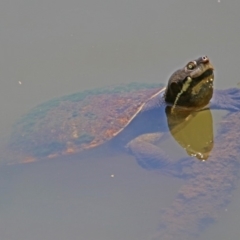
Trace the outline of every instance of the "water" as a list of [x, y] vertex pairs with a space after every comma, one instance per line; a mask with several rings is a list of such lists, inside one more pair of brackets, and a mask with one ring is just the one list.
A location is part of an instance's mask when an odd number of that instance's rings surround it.
[[[216, 74], [216, 87], [221, 88], [236, 86], [238, 82], [239, 38], [239, 3], [231, 1], [163, 1], [159, 2], [133, 1], [110, 2], [106, 1], [50, 1], [32, 2], [24, 1], [2, 1], [0, 11], [1, 40], [0, 45], [0, 72], [1, 82], [0, 107], [1, 111], [0, 138], [0, 148], [4, 150], [4, 145], [12, 129], [12, 124], [21, 116], [37, 105], [52, 98], [88, 89], [114, 84], [136, 82], [165, 82], [174, 70], [196, 57], [207, 54], [215, 66]], [[0, 236], [4, 239], [79, 239], [80, 235], [87, 239], [146, 239], [157, 228], [162, 210], [171, 205], [183, 183], [177, 179], [149, 172], [138, 166], [133, 158], [124, 154], [113, 157], [82, 156], [81, 162], [73, 157], [68, 160], [63, 159], [21, 166], [1, 167], [1, 199]], [[228, 209], [221, 214], [219, 222], [211, 227], [202, 237], [216, 239], [225, 234], [226, 238], [235, 239], [240, 235], [237, 223], [239, 219], [237, 200], [239, 195], [239, 187], [237, 186]]]
[[146, 171], [137, 166], [133, 158], [122, 154], [117, 156], [105, 158], [100, 157], [96, 158], [76, 158], [63, 159], [18, 166], [1, 170], [1, 213], [1, 237], [5, 239], [31, 239], [34, 235], [34, 239], [64, 239], [68, 238], [75, 239], [83, 238], [90, 239], [121, 239], [125, 238], [138, 239], [146, 239], [157, 226], [160, 208], [169, 206], [169, 199], [174, 199], [180, 184], [174, 179], [161, 176]]

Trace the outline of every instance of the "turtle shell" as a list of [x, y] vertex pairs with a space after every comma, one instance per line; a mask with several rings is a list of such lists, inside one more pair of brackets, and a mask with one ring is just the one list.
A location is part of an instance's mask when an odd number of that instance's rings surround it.
[[58, 156], [63, 154], [74, 153], [100, 145], [110, 139], [127, 124], [144, 102], [160, 89], [164, 85], [156, 84], [141, 84], [134, 83], [130, 84], [85, 91], [78, 93], [51, 100], [36, 107], [15, 124], [13, 134], [11, 138], [10, 145], [11, 149], [29, 157], [22, 161], [34, 161], [38, 158], [48, 157], [49, 158]]

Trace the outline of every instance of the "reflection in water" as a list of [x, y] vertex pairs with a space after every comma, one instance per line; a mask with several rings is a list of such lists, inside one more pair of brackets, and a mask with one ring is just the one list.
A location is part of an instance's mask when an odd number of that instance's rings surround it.
[[[102, 110], [102, 106], [108, 106], [110, 101], [112, 106], [129, 106], [129, 104], [119, 104], [119, 100], [127, 100], [133, 95], [139, 100], [137, 95], [130, 92], [123, 94], [121, 89], [113, 92], [105, 91], [76, 94], [45, 103], [36, 108], [21, 120], [15, 129], [12, 145], [19, 148], [20, 152], [35, 156], [36, 160], [53, 158], [55, 153], [65, 155], [79, 151], [80, 146], [97, 146], [91, 144], [92, 138], [85, 133], [88, 126], [92, 134], [104, 142], [89, 152], [94, 152], [94, 149], [105, 151], [105, 147], [109, 145], [111, 151], [113, 145], [108, 143], [113, 140], [117, 147], [122, 146], [126, 143], [134, 141], [135, 156], [140, 166], [146, 169], [153, 169], [171, 174], [175, 177], [188, 177], [171, 206], [159, 216], [160, 220], [155, 224], [159, 226], [159, 231], [156, 235], [156, 239], [189, 240], [201, 233], [203, 228], [207, 227], [212, 222], [216, 220], [216, 213], [224, 208], [230, 200], [230, 194], [236, 183], [238, 167], [237, 158], [239, 154], [240, 138], [233, 127], [240, 118], [238, 113], [228, 115], [221, 126], [222, 130], [214, 140], [214, 149], [213, 145], [213, 127], [211, 111], [207, 110], [196, 112], [191, 112], [175, 107], [174, 112], [169, 108], [160, 107], [159, 109], [148, 109], [134, 118], [119, 134], [112, 139], [112, 133], [104, 130], [112, 130], [113, 126], [119, 128], [119, 124], [113, 124], [112, 119], [116, 120], [125, 126], [124, 118], [120, 118], [122, 109], [118, 108], [117, 115], [111, 116], [112, 112], [110, 107], [108, 114]], [[169, 135], [169, 131], [173, 137], [186, 151], [191, 157], [172, 160], [166, 157], [161, 163], [161, 157], [165, 157], [162, 146], [157, 147], [158, 141], [161, 142], [162, 136]], [[97, 169], [96, 165], [90, 164], [89, 169]], [[149, 203], [156, 200], [150, 195]], [[209, 161], [196, 161], [195, 157], [199, 159]], [[85, 124], [85, 128], [80, 125], [81, 121]], [[98, 155], [94, 156], [98, 161]], [[152, 94], [151, 88], [148, 93]], [[102, 130], [102, 136], [99, 131]], [[137, 92], [141, 93], [138, 88]], [[227, 137], [229, 141], [225, 141]]]
[[[189, 158], [183, 163], [183, 167], [177, 170], [188, 174], [189, 178], [181, 188], [170, 206], [160, 213], [157, 220], [152, 220], [152, 216], [148, 216], [157, 232], [152, 234], [149, 239], [159, 240], [163, 239], [174, 240], [192, 240], [202, 233], [204, 229], [217, 219], [217, 213], [225, 208], [231, 199], [231, 194], [236, 184], [238, 178], [239, 162], [238, 157], [240, 153], [240, 137], [236, 130], [240, 127], [240, 113], [232, 113], [225, 118], [214, 141], [215, 144], [208, 161], [198, 161], [194, 158]], [[45, 185], [39, 188], [39, 183], [37, 180], [33, 185], [31, 191], [27, 193], [23, 191], [18, 194], [27, 196], [21, 202], [28, 200], [26, 204], [20, 203], [29, 211], [29, 215], [39, 216], [44, 215], [44, 221], [50, 217], [51, 228], [57, 230], [58, 224], [64, 227], [64, 224], [59, 223], [59, 213], [63, 220], [67, 220], [73, 224], [78, 229], [78, 222], [84, 221], [84, 226], [90, 227], [82, 216], [89, 220], [98, 218], [94, 212], [89, 219], [89, 212], [92, 208], [96, 211], [100, 211], [100, 216], [106, 217], [106, 212], [102, 213], [100, 206], [105, 205], [104, 210], [111, 212], [120, 211], [116, 213], [122, 213], [129, 206], [129, 212], [134, 208], [133, 205], [146, 199], [147, 205], [156, 205], [155, 195], [151, 195], [154, 191], [147, 192], [147, 189], [153, 189], [159, 194], [160, 188], [152, 186], [151, 184], [147, 185], [140, 181], [138, 183], [138, 176], [130, 174], [122, 177], [131, 179], [134, 183], [129, 191], [138, 196], [137, 200], [132, 201], [133, 206], [126, 205], [131, 200], [126, 189], [130, 181], [123, 180], [126, 186], [120, 187], [111, 181], [107, 181], [102, 184], [101, 180], [106, 172], [110, 175], [114, 173], [116, 177], [121, 174], [111, 171], [106, 171], [96, 181], [95, 174], [101, 170], [102, 166], [109, 168], [110, 162], [105, 161], [100, 166], [99, 155], [95, 155], [95, 162], [88, 158], [84, 165], [80, 165], [82, 169], [76, 168], [71, 168], [71, 172], [65, 175], [63, 170], [67, 165], [72, 166], [73, 162], [69, 162], [63, 163], [65, 167], [56, 169], [57, 164], [48, 160], [52, 165], [56, 172], [53, 176], [47, 170], [42, 171], [40, 163], [36, 169], [39, 175], [44, 175]], [[195, 137], [186, 137], [186, 139], [180, 140], [181, 133], [182, 129], [174, 128], [174, 121], [178, 122], [177, 126], [183, 125], [184, 128], [198, 123], [212, 131], [211, 115], [209, 110], [200, 112], [192, 117], [189, 121], [185, 122], [179, 123], [180, 120], [171, 115], [172, 119], [167, 121], [171, 124], [171, 132], [177, 140], [192, 146], [193, 149], [200, 151], [206, 144], [197, 145], [188, 140]], [[95, 224], [93, 229], [98, 232], [105, 228], [101, 224], [107, 221], [102, 219]], [[21, 189], [26, 188], [31, 182], [25, 175]], [[205, 142], [211, 140], [212, 132], [207, 133], [203, 130]], [[43, 225], [45, 230], [47, 227], [42, 222], [41, 218], [33, 223], [33, 227]], [[22, 218], [24, 215], [16, 206], [13, 212]], [[53, 190], [48, 188], [49, 183], [49, 178], [53, 178], [54, 185]], [[124, 218], [116, 214], [114, 220], [119, 220], [121, 224]], [[69, 195], [70, 188], [74, 188], [74, 195]], [[168, 189], [163, 189], [160, 193], [163, 196]], [[120, 199], [124, 196], [126, 200], [122, 205]], [[27, 173], [31, 175], [37, 174], [31, 170]], [[210, 122], [210, 127], [205, 126], [204, 122]], [[89, 174], [88, 182], [84, 177], [85, 174]], [[69, 208], [69, 203], [73, 205], [75, 209]], [[84, 234], [89, 235], [88, 231], [83, 229]], [[161, 207], [154, 209], [154, 212], [158, 212]], [[72, 181], [67, 184], [68, 179], [73, 177]], [[27, 165], [30, 169], [35, 163]], [[127, 168], [130, 166], [126, 164], [121, 168]], [[155, 184], [163, 185], [160, 180]], [[24, 216], [28, 221], [33, 218]], [[142, 187], [145, 189], [138, 191], [136, 189]], [[111, 195], [116, 192], [116, 199]], [[167, 165], [165, 169], [160, 170], [163, 172], [169, 167]], [[21, 228], [27, 227], [22, 223]], [[92, 195], [86, 197], [85, 198], [84, 194]], [[149, 209], [145, 206], [144, 212]], [[27, 167], [22, 165], [22, 170]], [[41, 199], [36, 200], [36, 195]], [[108, 192], [102, 192], [104, 188]], [[109, 202], [112, 208], [109, 210]], [[144, 216], [144, 222], [148, 218]], [[121, 165], [117, 164], [116, 169]], [[59, 191], [62, 195], [59, 198]], [[38, 192], [34, 197], [35, 191]], [[35, 179], [33, 176], [29, 179]], [[50, 191], [45, 193], [46, 189]], [[100, 224], [101, 230], [98, 229]], [[38, 204], [34, 204], [35, 200]], [[43, 209], [47, 206], [47, 210]], [[133, 222], [137, 220], [133, 218]], [[103, 184], [108, 184], [107, 187]]]
[[221, 123], [217, 136], [214, 140], [214, 147], [208, 161], [202, 162], [189, 160], [182, 170], [188, 172], [192, 175], [181, 188], [176, 198], [170, 207], [162, 215], [159, 227], [159, 232], [153, 239], [180, 239], [178, 240], [194, 239], [202, 233], [202, 231], [217, 219], [217, 214], [225, 208], [232, 198], [231, 194], [237, 183], [239, 169], [240, 139], [240, 134], [236, 131], [240, 126], [240, 112], [228, 114]]
[[[240, 137], [235, 130], [239, 128], [240, 113], [234, 113], [227, 116], [220, 128], [220, 132], [214, 140], [214, 150], [213, 147], [213, 132], [212, 117], [210, 109], [193, 113], [186, 112], [176, 108], [171, 113], [171, 108], [164, 110], [165, 117], [160, 120], [166, 119], [170, 132], [176, 141], [186, 150], [189, 155], [194, 155], [202, 160], [210, 158], [208, 161], [198, 161], [194, 158], [188, 158], [183, 162], [177, 163], [179, 168], [175, 169], [178, 177], [185, 176], [189, 177], [179, 191], [176, 198], [170, 206], [159, 215], [159, 219], [153, 223], [159, 231], [149, 239], [158, 239], [186, 240], [195, 239], [196, 235], [200, 234], [204, 228], [217, 219], [217, 213], [226, 207], [231, 198], [231, 193], [235, 186], [237, 180], [238, 164]], [[97, 175], [101, 166], [97, 165], [99, 155], [95, 155], [95, 160], [91, 162], [87, 161], [88, 172], [96, 171]], [[100, 196], [105, 195], [101, 191], [102, 185], [96, 186], [94, 182], [93, 193], [97, 191]], [[59, 174], [58, 178], [61, 183], [59, 187], [64, 189], [64, 174]], [[157, 200], [152, 195], [148, 195], [150, 205]], [[85, 174], [87, 168], [83, 168], [80, 172], [76, 167], [77, 175]], [[86, 203], [79, 207], [77, 201], [76, 205], [81, 211], [87, 207]], [[170, 165], [162, 167], [161, 172], [167, 172]], [[144, 192], [139, 192], [139, 199], [143, 199]], [[81, 196], [77, 200], [82, 199], [82, 189], [77, 190]], [[103, 199], [104, 204], [108, 205], [108, 199]], [[144, 189], [152, 188], [152, 185], [147, 185]], [[118, 208], [114, 200], [113, 209]], [[68, 212], [65, 205], [60, 208]], [[149, 158], [146, 158], [146, 163], [153, 160]], [[76, 181], [76, 185], [80, 185], [84, 183]], [[128, 199], [129, 195], [120, 193]], [[136, 177], [130, 175], [128, 177], [132, 179]], [[105, 146], [100, 146], [99, 149], [104, 149]], [[115, 172], [109, 171], [109, 176]], [[90, 182], [94, 181], [93, 175]], [[47, 196], [45, 201], [50, 201]], [[50, 203], [51, 207], [56, 203]], [[84, 177], [82, 181], [87, 181]], [[93, 203], [98, 204], [98, 200]], [[120, 217], [118, 221], [123, 221]], [[140, 181], [136, 186], [139, 187]], [[93, 208], [88, 206], [87, 209]], [[212, 149], [211, 156], [209, 154]], [[160, 180], [158, 184], [162, 184]], [[130, 184], [127, 181], [126, 185]], [[225, 139], [228, 139], [227, 143]]]
[[207, 160], [211, 151], [213, 147], [213, 126], [212, 115], [210, 109], [191, 113], [184, 111], [180, 108], [174, 108], [174, 112], [170, 110], [173, 108], [168, 106], [166, 109], [166, 113], [169, 129], [171, 133], [174, 138], [186, 151], [188, 155], [193, 156], [201, 160]]

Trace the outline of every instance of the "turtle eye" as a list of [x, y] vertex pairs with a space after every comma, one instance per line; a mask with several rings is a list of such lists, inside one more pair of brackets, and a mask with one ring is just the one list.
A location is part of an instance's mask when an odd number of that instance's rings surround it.
[[197, 65], [195, 61], [191, 61], [193, 62], [189, 62], [186, 67], [187, 67], [188, 70], [193, 70], [196, 66]]

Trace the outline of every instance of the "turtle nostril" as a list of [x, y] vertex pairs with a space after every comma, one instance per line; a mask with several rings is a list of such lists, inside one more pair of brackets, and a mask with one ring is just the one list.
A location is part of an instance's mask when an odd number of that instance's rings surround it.
[[209, 60], [207, 56], [203, 56], [202, 58], [202, 62], [206, 63], [210, 61]]

